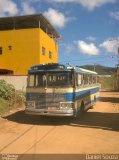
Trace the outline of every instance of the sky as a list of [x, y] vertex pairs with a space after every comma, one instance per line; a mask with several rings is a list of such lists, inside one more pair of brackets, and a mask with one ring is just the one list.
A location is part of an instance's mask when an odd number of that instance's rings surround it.
[[90, 64], [95, 65], [100, 64], [106, 66], [115, 67], [118, 62], [119, 35], [119, 0], [0, 0], [0, 17], [11, 16], [22, 15], [26, 15], [38, 13], [42, 13], [51, 23], [56, 29], [61, 36], [61, 40], [58, 40], [59, 48], [59, 62], [64, 64], [68, 63], [73, 66], [77, 65], [81, 66], [82, 65]]

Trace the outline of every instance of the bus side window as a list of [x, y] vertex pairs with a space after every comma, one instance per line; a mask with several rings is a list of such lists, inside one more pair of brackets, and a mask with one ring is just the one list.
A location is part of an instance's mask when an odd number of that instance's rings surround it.
[[82, 84], [82, 75], [80, 74], [76, 74], [76, 84], [77, 86], [81, 86]]
[[82, 84], [84, 87], [84, 74], [82, 74]]
[[88, 75], [84, 75], [84, 85], [87, 85], [88, 83]]
[[78, 74], [78, 86], [81, 85], [82, 79], [82, 75], [80, 74]]
[[92, 76], [92, 81], [93, 85], [95, 82], [95, 78], [96, 77]]
[[33, 87], [34, 86], [34, 82], [35, 78], [34, 75], [30, 75], [28, 80], [29, 84], [29, 87]]
[[91, 75], [89, 75], [89, 84], [93, 84], [93, 76]]
[[92, 84], [95, 84], [96, 82], [96, 75], [92, 75]]

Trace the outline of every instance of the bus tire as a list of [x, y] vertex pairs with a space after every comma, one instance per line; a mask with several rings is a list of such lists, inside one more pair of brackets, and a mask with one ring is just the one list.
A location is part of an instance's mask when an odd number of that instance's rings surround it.
[[80, 109], [77, 111], [75, 116], [77, 119], [81, 117], [81, 116], [84, 112], [84, 102], [82, 100], [81, 104]]

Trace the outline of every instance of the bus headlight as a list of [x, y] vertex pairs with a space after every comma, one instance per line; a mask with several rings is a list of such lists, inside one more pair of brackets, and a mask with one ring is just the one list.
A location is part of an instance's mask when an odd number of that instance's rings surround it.
[[60, 109], [73, 109], [74, 105], [74, 103], [70, 102], [61, 102], [60, 105]]
[[33, 101], [27, 101], [26, 104], [26, 108], [34, 108], [35, 106], [35, 102]]

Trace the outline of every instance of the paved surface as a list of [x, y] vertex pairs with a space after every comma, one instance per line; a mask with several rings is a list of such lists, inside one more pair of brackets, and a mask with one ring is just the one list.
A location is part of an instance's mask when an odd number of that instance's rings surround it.
[[34, 153], [32, 154], [41, 153], [82, 153], [119, 153], [119, 92], [101, 92], [101, 102], [98, 102], [95, 106], [95, 108], [90, 110], [82, 116], [79, 120], [75, 120], [71, 118], [36, 117], [34, 116], [29, 117], [24, 114], [24, 111], [18, 111], [12, 114], [0, 119], [0, 153], [12, 153], [21, 154]]

